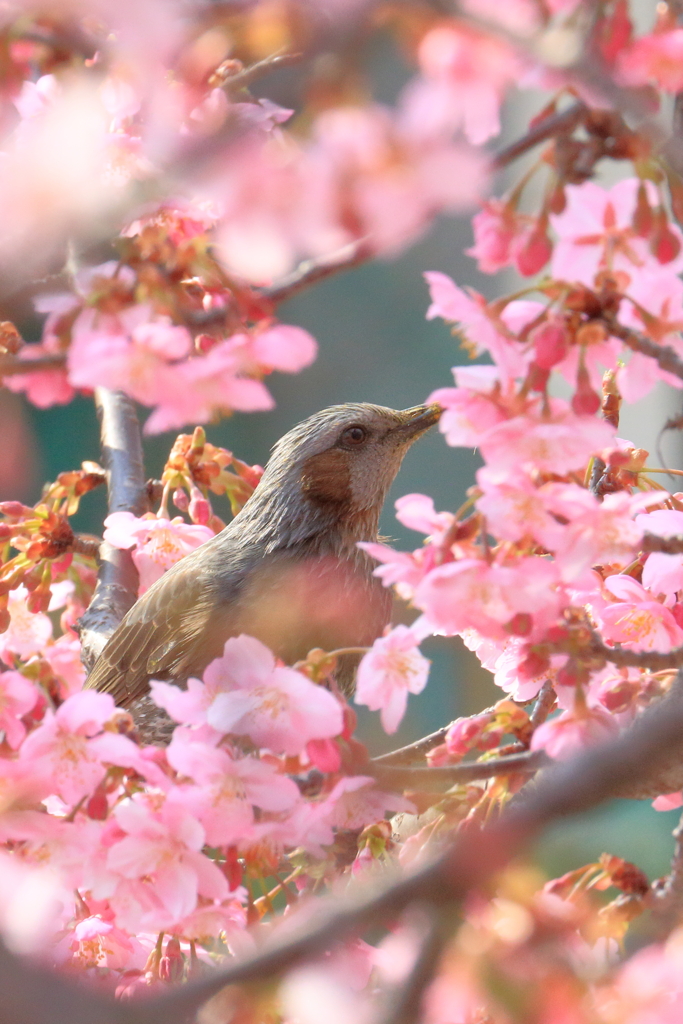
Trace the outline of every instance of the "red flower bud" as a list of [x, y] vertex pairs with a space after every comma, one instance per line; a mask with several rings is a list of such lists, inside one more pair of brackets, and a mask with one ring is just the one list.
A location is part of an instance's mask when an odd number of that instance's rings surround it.
[[552, 245], [547, 235], [545, 224], [539, 224], [530, 235], [525, 243], [516, 253], [515, 262], [518, 272], [524, 276], [531, 276], [539, 272], [549, 260], [552, 254]]

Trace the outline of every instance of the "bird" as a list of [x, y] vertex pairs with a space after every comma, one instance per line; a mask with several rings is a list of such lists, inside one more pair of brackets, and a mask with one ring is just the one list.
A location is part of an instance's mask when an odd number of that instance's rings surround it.
[[[109, 638], [87, 679], [86, 686], [112, 695], [117, 705], [130, 711], [140, 734], [147, 742], [167, 742], [173, 724], [148, 696], [151, 678], [186, 685], [187, 678], [198, 677], [212, 660], [221, 656], [227, 639], [246, 633], [264, 643], [284, 662], [292, 665], [317, 647], [326, 651], [370, 646], [390, 622], [392, 595], [374, 575], [375, 561], [357, 544], [378, 540], [379, 517], [388, 491], [410, 446], [440, 419], [439, 405], [420, 405], [402, 411], [367, 403], [349, 403], [325, 408], [296, 425], [275, 444], [258, 485], [239, 513], [221, 532], [176, 563], [138, 599]], [[346, 696], [351, 695], [358, 655], [340, 659], [336, 682]]]

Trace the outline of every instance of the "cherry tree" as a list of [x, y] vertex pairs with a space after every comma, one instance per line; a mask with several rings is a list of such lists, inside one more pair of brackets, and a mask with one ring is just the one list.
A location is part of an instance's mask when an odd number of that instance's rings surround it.
[[[656, 809], [683, 807], [683, 494], [664, 485], [679, 476], [619, 432], [620, 410], [660, 384], [683, 388], [683, 30], [678, 2], [660, 2], [636, 26], [627, 0], [345, 0], [70, 0], [8, 0], [0, 12], [0, 258], [3, 305], [28, 294], [42, 323], [41, 340], [26, 342], [11, 319], [0, 322], [0, 379], [40, 408], [92, 395], [101, 422], [102, 456], [47, 483], [38, 504], [0, 503], [0, 1019], [37, 1024], [228, 1022], [435, 1024], [669, 1024], [683, 1009], [683, 838], [677, 829], [669, 874], [656, 882], [612, 852], [544, 884], [519, 859], [547, 826], [620, 795], [653, 801]], [[217, 533], [257, 488], [262, 469], [207, 441], [205, 426], [221, 416], [271, 409], [270, 373], [298, 373], [325, 354], [306, 330], [277, 317], [283, 300], [353, 266], [400, 253], [426, 233], [438, 214], [472, 215], [471, 257], [486, 275], [508, 270], [492, 301], [425, 266], [425, 315], [449, 323], [471, 360], [424, 398], [439, 405], [445, 445], [479, 449], [483, 462], [459, 510], [437, 510], [429, 495], [407, 494], [396, 503], [397, 520], [417, 534], [413, 551], [366, 543], [378, 577], [413, 609], [411, 624], [394, 626], [362, 655], [355, 697], [346, 702], [333, 683], [339, 652], [315, 650], [297, 665], [284, 665], [255, 637], [235, 636], [199, 679], [152, 682], [152, 699], [176, 724], [167, 747], [146, 745], [110, 695], [83, 688], [87, 671], [133, 601], [173, 564]], [[389, 754], [373, 758], [356, 736], [354, 702], [378, 713], [384, 732], [395, 734], [411, 698], [429, 685], [429, 663], [419, 646], [433, 634], [461, 638], [502, 691], [498, 703]], [[412, 69], [393, 106], [377, 102], [363, 73], [359, 42], [389, 36]], [[497, 146], [503, 115], [523, 91], [548, 98], [517, 142]], [[80, 535], [69, 522], [91, 490], [106, 485], [109, 504], [100, 539]], [[146, 479], [140, 437], [180, 429], [159, 480]], [[301, 101], [293, 111], [263, 97], [270, 73], [284, 66], [296, 73]], [[495, 174], [525, 156], [524, 171], [502, 194]], [[609, 166], [617, 183], [607, 188], [596, 179]], [[638, 950], [628, 928], [645, 921]]]

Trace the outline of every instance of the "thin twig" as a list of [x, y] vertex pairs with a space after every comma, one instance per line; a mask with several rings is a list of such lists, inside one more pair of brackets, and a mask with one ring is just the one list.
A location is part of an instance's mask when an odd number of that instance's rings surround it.
[[664, 939], [680, 921], [683, 914], [683, 815], [672, 834], [675, 841], [675, 846], [669, 873], [659, 886], [653, 890], [655, 899], [652, 909], [656, 922], [658, 938]]
[[587, 109], [583, 102], [576, 102], [563, 111], [550, 115], [532, 127], [526, 134], [503, 149], [494, 156], [491, 165], [494, 169], [501, 169], [513, 162], [530, 149], [560, 134], [570, 134], [581, 121]]
[[66, 363], [66, 353], [56, 353], [43, 355], [36, 359], [32, 360], [10, 355], [0, 357], [0, 379], [7, 376], [30, 373], [40, 370], [59, 369], [64, 367]]
[[652, 358], [657, 362], [661, 369], [683, 379], [683, 361], [671, 347], [658, 344], [643, 334], [620, 324], [615, 323], [609, 325], [610, 333], [619, 338], [632, 350], [643, 354]]
[[540, 725], [544, 723], [555, 706], [557, 698], [554, 688], [550, 680], [545, 680], [538, 695], [536, 703], [530, 717], [530, 724], [534, 732]]
[[683, 667], [683, 646], [676, 647], [667, 652], [653, 651], [637, 651], [623, 648], [619, 646], [613, 647], [605, 645], [597, 633], [593, 633], [590, 647], [588, 652], [591, 656], [600, 657], [618, 666], [645, 668], [654, 671]]
[[443, 791], [456, 785], [478, 780], [518, 773], [530, 774], [551, 763], [544, 751], [526, 751], [485, 761], [470, 762], [447, 766], [425, 767], [407, 767], [372, 763], [368, 770], [382, 786], [401, 791], [407, 789], [419, 791]]
[[430, 906], [417, 908], [427, 919], [425, 932], [416, 958], [407, 976], [401, 985], [388, 1000], [381, 1024], [412, 1024], [420, 1018], [420, 1012], [424, 993], [438, 969], [442, 950], [453, 928], [450, 904], [438, 908]]
[[[95, 400], [101, 427], [102, 462], [107, 474], [108, 496], [108, 512], [129, 511], [141, 516], [149, 507], [138, 418], [133, 401], [120, 392], [114, 392], [98, 387], [95, 392]], [[80, 630], [83, 662], [88, 670], [92, 667], [108, 638], [137, 598], [138, 574], [129, 551], [115, 548], [103, 541], [100, 550], [101, 562], [96, 589], [89, 607], [80, 620]]]
[[276, 305], [293, 297], [307, 288], [340, 272], [351, 269], [371, 259], [375, 254], [364, 239], [353, 242], [332, 254], [318, 259], [303, 262], [288, 276], [272, 286], [261, 290], [259, 294]]
[[273, 71], [283, 67], [287, 67], [301, 62], [305, 56], [301, 53], [275, 53], [227, 77], [220, 83], [220, 87], [228, 93], [233, 93], [247, 88], [254, 82]]
[[645, 552], [659, 552], [669, 554], [674, 554], [683, 553], [683, 536], [678, 536], [662, 537], [652, 534], [644, 534], [642, 542], [642, 550]]

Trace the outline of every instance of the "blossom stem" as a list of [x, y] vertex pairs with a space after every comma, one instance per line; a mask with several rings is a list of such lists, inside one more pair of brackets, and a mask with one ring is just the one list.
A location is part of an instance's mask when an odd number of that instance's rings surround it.
[[493, 158], [492, 165], [495, 170], [504, 168], [535, 146], [561, 134], [569, 134], [577, 127], [585, 114], [587, 108], [583, 102], [576, 102], [561, 112], [552, 114], [536, 124], [523, 136], [503, 149]]

